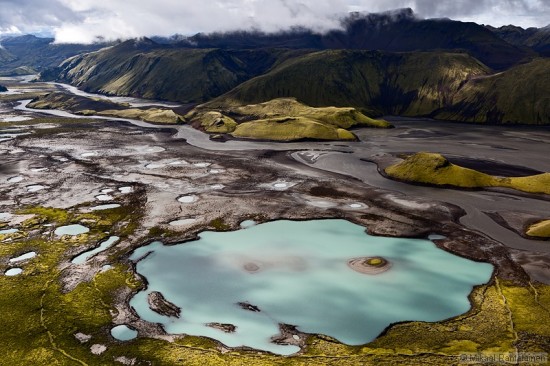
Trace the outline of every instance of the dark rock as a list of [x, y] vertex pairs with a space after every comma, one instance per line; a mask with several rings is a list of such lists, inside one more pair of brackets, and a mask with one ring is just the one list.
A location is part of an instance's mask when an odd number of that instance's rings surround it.
[[254, 312], [258, 312], [262, 311], [258, 307], [247, 302], [239, 302], [238, 304], [242, 309]]
[[148, 302], [150, 309], [154, 311], [159, 314], [167, 316], [172, 317], [180, 318], [181, 314], [181, 308], [166, 300], [163, 295], [159, 292], [153, 292], [148, 295]]
[[279, 324], [280, 334], [271, 338], [271, 342], [282, 345], [292, 345], [297, 346], [302, 348], [305, 344], [307, 338], [307, 334], [303, 333], [298, 330], [296, 326], [284, 324]]
[[236, 326], [232, 324], [213, 323], [209, 323], [205, 325], [207, 326], [216, 329], [220, 330], [226, 333], [233, 333], [235, 332], [237, 328]]

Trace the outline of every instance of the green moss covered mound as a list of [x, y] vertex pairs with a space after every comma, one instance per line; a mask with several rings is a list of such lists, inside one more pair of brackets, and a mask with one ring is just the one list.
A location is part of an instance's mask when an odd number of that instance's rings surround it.
[[545, 220], [532, 225], [528, 228], [527, 233], [528, 236], [536, 237], [541, 238], [550, 238], [550, 220]]
[[294, 98], [278, 98], [267, 102], [247, 105], [228, 105], [214, 109], [212, 104], [202, 106], [189, 113], [186, 117], [194, 126], [200, 128], [209, 133], [226, 133], [238, 138], [257, 139], [279, 141], [293, 141], [306, 139], [325, 140], [356, 140], [356, 136], [347, 129], [357, 127], [392, 128], [391, 124], [383, 120], [376, 120], [368, 117], [354, 108], [346, 108], [328, 107], [314, 108], [301, 103]]
[[178, 123], [183, 121], [183, 117], [174, 112], [172, 109], [164, 108], [129, 108], [129, 105], [125, 103], [117, 103], [104, 99], [87, 97], [60, 92], [54, 92], [35, 98], [32, 102], [28, 104], [28, 108], [43, 109], [58, 109], [81, 115], [91, 116], [95, 115], [116, 117], [121, 118], [136, 119], [152, 123], [173, 124]]
[[385, 173], [390, 177], [404, 181], [434, 185], [439, 186], [448, 186], [466, 188], [474, 188], [495, 187], [510, 188], [529, 193], [539, 193], [550, 194], [550, 173], [546, 173], [525, 177], [502, 178], [482, 173], [478, 171], [458, 166], [451, 163], [442, 155], [433, 153], [420, 152], [409, 157], [402, 162], [391, 166], [385, 169]]
[[137, 119], [148, 122], [155, 123], [159, 123], [174, 124], [182, 121], [182, 117], [177, 114], [172, 110], [169, 109], [155, 108], [140, 109], [136, 108], [128, 108], [130, 109], [118, 110], [110, 110], [102, 111], [97, 113], [98, 115], [119, 117], [122, 118]]
[[234, 137], [256, 139], [261, 139], [279, 141], [292, 141], [305, 139], [326, 140], [356, 140], [355, 135], [347, 130], [324, 124], [314, 120], [302, 117], [290, 117], [288, 118], [280, 118], [259, 120], [248, 122], [238, 125], [232, 134]]

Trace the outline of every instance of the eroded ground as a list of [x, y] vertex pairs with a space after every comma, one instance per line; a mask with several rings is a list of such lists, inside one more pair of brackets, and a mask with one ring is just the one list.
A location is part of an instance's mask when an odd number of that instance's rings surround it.
[[[346, 365], [369, 364], [458, 364], [458, 354], [466, 352], [550, 352], [550, 287], [537, 279], [548, 260], [547, 252], [512, 249], [497, 241], [465, 227], [463, 208], [368, 183], [339, 174], [338, 169], [323, 169], [322, 162], [334, 155], [316, 155], [314, 151], [300, 153], [306, 164], [295, 161], [290, 151], [257, 150], [213, 151], [192, 146], [170, 129], [140, 127], [121, 122], [31, 116], [32, 120], [2, 123], [3, 134], [17, 134], [0, 143], [0, 230], [19, 230], [0, 235], [0, 273], [19, 267], [23, 272], [14, 276], [0, 275], [1, 341], [5, 350], [2, 364], [67, 364], [100, 365], [119, 364], [233, 364], [238, 365], [293, 364]], [[158, 239], [166, 243], [176, 243], [193, 239], [202, 230], [234, 230], [243, 220], [308, 219], [313, 218], [343, 218], [365, 226], [371, 234], [394, 236], [423, 237], [436, 233], [447, 237], [436, 241], [437, 245], [455, 254], [495, 264], [494, 279], [488, 284], [475, 288], [471, 296], [472, 310], [463, 316], [436, 324], [416, 322], [394, 325], [372, 343], [355, 347], [343, 345], [325, 336], [310, 335], [305, 338], [302, 352], [289, 358], [243, 349], [229, 349], [215, 341], [189, 336], [167, 335], [160, 326], [141, 321], [127, 304], [131, 295], [146, 285], [136, 274], [128, 258], [132, 250]], [[81, 264], [70, 263], [72, 258], [111, 237], [121, 237], [113, 246]], [[138, 331], [139, 338], [120, 343], [109, 332], [116, 324], [127, 324]], [[81, 224], [91, 230], [76, 236], [57, 236], [55, 229], [70, 224]], [[36, 252], [35, 257], [15, 262], [9, 260], [29, 252]], [[102, 210], [96, 206], [115, 205], [121, 206]], [[346, 159], [340, 159], [338, 168], [345, 168]], [[351, 154], [332, 153], [352, 158]]]

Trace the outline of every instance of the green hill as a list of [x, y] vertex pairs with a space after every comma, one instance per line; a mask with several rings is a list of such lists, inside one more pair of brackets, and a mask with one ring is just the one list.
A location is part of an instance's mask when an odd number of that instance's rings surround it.
[[132, 108], [127, 104], [120, 104], [104, 99], [92, 98], [61, 92], [53, 92], [34, 99], [27, 106], [36, 109], [58, 109], [70, 112], [76, 114], [89, 116], [96, 115], [135, 119], [143, 120], [147, 122], [173, 124], [182, 122], [183, 118], [171, 109], [167, 108], [144, 107], [140, 108]]
[[532, 225], [528, 228], [526, 233], [528, 236], [540, 238], [550, 238], [550, 220], [546, 220], [534, 224]]
[[507, 71], [490, 76], [475, 78], [465, 83], [441, 111], [436, 111], [433, 116], [439, 119], [470, 122], [493, 123], [538, 124], [550, 124], [550, 58], [538, 58], [529, 63], [517, 66]]
[[339, 108], [333, 107], [315, 108], [299, 103], [295, 98], [280, 98], [263, 103], [243, 106], [237, 105], [222, 107], [217, 109], [204, 105], [190, 112], [185, 118], [193, 125], [209, 133], [221, 134], [220, 133], [230, 134], [235, 137], [242, 138], [281, 141], [293, 141], [306, 139], [323, 140], [356, 140], [356, 136], [347, 130], [354, 127], [392, 128], [389, 123], [383, 120], [375, 120], [370, 118], [353, 108]]
[[546, 173], [524, 177], [498, 177], [482, 173], [475, 170], [466, 168], [450, 163], [446, 158], [439, 154], [421, 152], [408, 157], [403, 162], [390, 166], [385, 169], [385, 173], [392, 178], [408, 182], [419, 183], [440, 186], [445, 186], [463, 188], [478, 188], [495, 187], [510, 188], [529, 193], [539, 193], [550, 194], [550, 173]]
[[444, 106], [468, 79], [490, 74], [489, 68], [467, 54], [437, 52], [387, 53], [373, 51], [333, 50], [313, 53], [289, 60], [263, 75], [244, 83], [211, 104], [256, 103], [281, 97], [295, 97], [308, 105], [319, 106], [331, 105], [373, 109], [385, 114], [417, 116], [415, 115], [427, 115]]
[[385, 53], [374, 51], [361, 51], [342, 50], [317, 52], [286, 61], [266, 74], [247, 81], [209, 104], [216, 105], [243, 103], [255, 103], [275, 98], [292, 96], [307, 104], [316, 106], [333, 105], [354, 107], [383, 114], [409, 116], [426, 116], [438, 119], [468, 122], [496, 123], [550, 124], [550, 58], [540, 58], [496, 74], [477, 60], [465, 54], [437, 52]]
[[74, 57], [67, 60], [56, 69], [43, 74], [43, 79], [54, 79], [79, 86], [88, 91], [110, 94], [176, 101], [185, 103], [206, 101], [227, 92], [244, 81], [263, 73], [277, 63], [295, 54], [301, 54], [305, 51], [276, 50], [230, 50], [175, 48], [159, 45], [147, 39], [128, 41], [107, 49]]

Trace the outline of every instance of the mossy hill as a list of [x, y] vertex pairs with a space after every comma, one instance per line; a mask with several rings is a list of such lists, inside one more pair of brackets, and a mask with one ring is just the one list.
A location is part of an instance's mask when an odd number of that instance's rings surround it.
[[538, 58], [529, 63], [517, 66], [502, 73], [474, 78], [466, 82], [453, 96], [442, 109], [433, 113], [434, 117], [438, 119], [480, 123], [533, 124], [541, 125], [550, 123], [550, 58]]
[[546, 220], [539, 222], [532, 225], [528, 228], [527, 232], [526, 232], [528, 236], [540, 238], [550, 238], [550, 220]]
[[242, 106], [236, 105], [213, 110], [204, 106], [200, 107], [189, 113], [186, 117], [194, 126], [210, 133], [220, 134], [221, 133], [230, 134], [235, 137], [242, 138], [281, 141], [293, 141], [306, 139], [323, 140], [355, 140], [356, 136], [347, 129], [355, 127], [391, 128], [391, 124], [383, 120], [376, 120], [368, 117], [354, 108], [342, 108], [332, 107], [316, 108], [305, 105], [292, 98], [281, 98], [262, 103]]
[[305, 53], [302, 51], [296, 51], [272, 49], [268, 50], [231, 50], [176, 48], [160, 45], [148, 39], [126, 41], [113, 47], [97, 52], [76, 56], [67, 60], [58, 67], [42, 74], [43, 79], [57, 80], [79, 86], [85, 90], [113, 95], [119, 95], [175, 101], [186, 103], [203, 102], [227, 92], [244, 81], [263, 73], [279, 62], [293, 55]]
[[474, 123], [505, 124], [550, 124], [549, 80], [550, 59], [539, 57], [545, 55], [548, 29], [524, 30], [517, 36], [505, 36], [506, 31], [452, 20], [418, 19], [409, 8], [380, 14], [352, 14], [343, 20], [341, 29], [321, 34], [305, 29], [269, 34], [254, 32], [234, 32], [167, 39], [157, 38], [162, 44], [147, 38], [129, 40], [100, 50], [71, 57], [57, 67], [41, 72], [42, 80], [55, 80], [69, 83], [87, 91], [174, 101], [182, 103], [201, 103], [214, 101], [217, 106], [256, 104], [283, 97], [293, 97], [311, 106], [354, 107], [371, 115], [394, 115], [431, 118]]
[[419, 183], [446, 187], [469, 188], [479, 188], [496, 187], [509, 188], [529, 193], [550, 194], [550, 173], [546, 173], [524, 177], [498, 177], [482, 173], [478, 171], [462, 167], [451, 163], [443, 156], [439, 154], [421, 152], [410, 156], [400, 163], [387, 167], [384, 171], [389, 177], [403, 181], [415, 183]]
[[137, 108], [133, 108], [126, 104], [115, 103], [105, 99], [93, 98], [70, 94], [65, 92], [53, 92], [33, 99], [28, 105], [29, 108], [40, 109], [58, 109], [80, 115], [91, 116], [95, 115], [116, 117], [121, 118], [137, 119], [153, 123], [161, 123], [174, 124], [183, 121], [183, 117], [178, 114], [171, 109], [167, 108], [147, 107]]
[[443, 120], [498, 124], [508, 123], [519, 124], [550, 124], [550, 58], [540, 58], [500, 73], [495, 74], [479, 61], [465, 54], [434, 52], [401, 53], [397, 54], [374, 51], [360, 51], [341, 50], [316, 52], [286, 61], [269, 72], [244, 83], [213, 102], [214, 105], [241, 103], [255, 103], [275, 98], [292, 96], [310, 105], [319, 106], [329, 105], [358, 107], [383, 114], [432, 117]]

